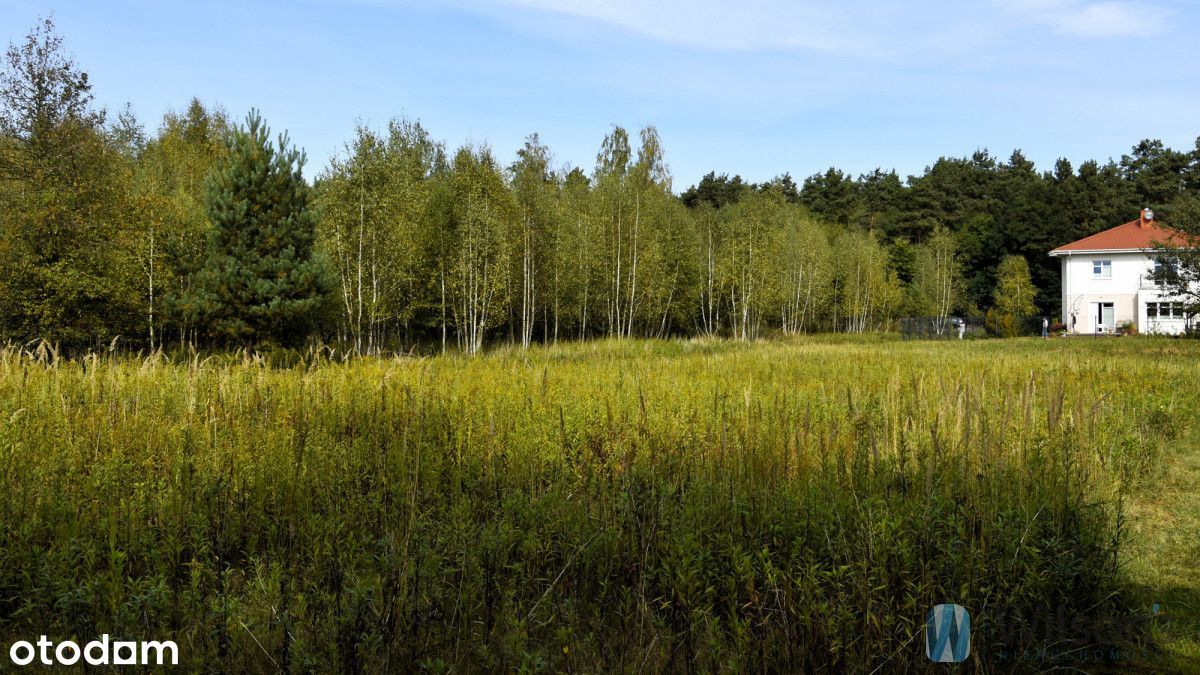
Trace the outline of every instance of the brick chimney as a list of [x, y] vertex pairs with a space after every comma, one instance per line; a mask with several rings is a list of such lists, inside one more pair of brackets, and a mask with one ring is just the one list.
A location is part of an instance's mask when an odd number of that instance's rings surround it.
[[1139, 216], [1138, 227], [1142, 228], [1151, 221], [1153, 221], [1154, 215], [1153, 211], [1149, 208], [1144, 208], [1140, 211]]

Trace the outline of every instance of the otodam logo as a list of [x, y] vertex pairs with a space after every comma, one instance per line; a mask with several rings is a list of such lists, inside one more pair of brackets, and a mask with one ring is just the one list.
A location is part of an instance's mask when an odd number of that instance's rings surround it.
[[970, 650], [970, 615], [966, 609], [956, 604], [942, 604], [934, 607], [928, 612], [926, 619], [926, 654], [931, 661], [942, 663], [960, 663], [968, 657]]

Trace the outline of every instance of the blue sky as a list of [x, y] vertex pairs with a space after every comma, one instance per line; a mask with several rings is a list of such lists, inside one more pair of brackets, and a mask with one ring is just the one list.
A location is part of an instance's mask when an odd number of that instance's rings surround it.
[[1060, 155], [1073, 160], [1117, 158], [1143, 137], [1159, 138], [1175, 148], [1190, 149], [1200, 132], [1200, 4], [1190, 0], [917, 0], [906, 2], [775, 0], [640, 2], [636, 0], [495, 0], [428, 2], [401, 0], [157, 2], [152, 0], [50, 1], [0, 0], [0, 40], [18, 41], [39, 16], [52, 12], [69, 49], [92, 77], [97, 101], [115, 111], [129, 101], [151, 129], [167, 109], [181, 109], [193, 96], [221, 105], [238, 118], [257, 106], [275, 130], [287, 129], [310, 156], [306, 173], [313, 177], [351, 136], [356, 121], [381, 126], [395, 114], [417, 119], [452, 148], [466, 141], [487, 142], [506, 163], [529, 133], [538, 131], [560, 162], [591, 168], [601, 139], [614, 122], [632, 130], [654, 123], [661, 134], [678, 191], [713, 169], [758, 181], [786, 171], [798, 179], [833, 165], [857, 174], [879, 166], [916, 174], [940, 155], [964, 155], [985, 147], [1003, 158], [1019, 147], [1044, 170]]

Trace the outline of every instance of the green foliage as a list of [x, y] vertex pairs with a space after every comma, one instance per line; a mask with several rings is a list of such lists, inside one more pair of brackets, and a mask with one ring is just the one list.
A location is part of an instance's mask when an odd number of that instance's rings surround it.
[[342, 341], [361, 353], [374, 353], [381, 349], [389, 331], [406, 333], [419, 312], [432, 306], [428, 281], [435, 267], [426, 249], [433, 241], [428, 218], [434, 191], [431, 177], [444, 160], [444, 148], [430, 139], [425, 129], [417, 122], [401, 119], [390, 122], [384, 135], [363, 126], [357, 127], [355, 139], [347, 145], [345, 156], [334, 158], [317, 183], [318, 247], [337, 272], [337, 316], [334, 321], [341, 333]]
[[799, 200], [814, 213], [829, 221], [847, 225], [857, 215], [855, 185], [852, 177], [832, 167], [823, 174], [816, 174], [805, 179]]
[[601, 257], [595, 268], [593, 316], [588, 319], [596, 333], [619, 337], [639, 335], [663, 335], [672, 325], [672, 309], [683, 300], [679, 285], [692, 277], [688, 268], [695, 262], [685, 257], [690, 235], [687, 211], [677, 208], [671, 189], [671, 180], [658, 133], [653, 127], [643, 128], [639, 135], [640, 143], [635, 152], [625, 128], [616, 125], [602, 143], [592, 180], [589, 235], [596, 244], [591, 248]]
[[323, 267], [313, 255], [314, 219], [309, 207], [310, 189], [300, 173], [304, 158], [298, 150], [289, 148], [286, 135], [279, 137], [277, 148], [270, 143], [268, 128], [256, 111], [250, 112], [246, 127], [235, 128], [228, 137], [227, 154], [214, 168], [206, 180], [205, 208], [212, 225], [204, 267], [197, 273], [195, 294], [188, 296], [183, 310], [218, 343], [236, 345], [296, 345], [305, 342], [326, 287]]
[[123, 224], [125, 159], [105, 135], [103, 112], [93, 110], [91, 88], [86, 74], [62, 53], [62, 39], [46, 19], [19, 44], [8, 47], [0, 80], [0, 339], [22, 341], [44, 339], [74, 348], [104, 345], [133, 325], [136, 305], [135, 276], [130, 234]]
[[999, 316], [1017, 320], [1034, 314], [1037, 309], [1035, 302], [1037, 290], [1032, 281], [1028, 264], [1023, 256], [1006, 256], [1000, 263], [997, 272], [997, 282], [993, 297], [993, 309]]
[[832, 247], [837, 253], [837, 262], [833, 278], [835, 293], [834, 324], [838, 330], [857, 333], [888, 330], [902, 300], [902, 289], [898, 278], [889, 264], [888, 253], [880, 244], [874, 232], [861, 233], [852, 230], [839, 232], [833, 237]]
[[[562, 671], [786, 670], [909, 671], [925, 667], [920, 638], [924, 613], [934, 604], [954, 601], [970, 609], [975, 628], [970, 669], [992, 670], [1002, 650], [1051, 654], [1036, 667], [1070, 666], [1077, 651], [1145, 636], [1122, 576], [1118, 499], [1158, 464], [1164, 419], [1184, 438], [1195, 423], [1195, 379], [1172, 362], [1197, 358], [1196, 344], [1176, 341], [1021, 341], [936, 344], [841, 338], [750, 344], [715, 341], [604, 341], [528, 350], [503, 349], [481, 358], [357, 359], [348, 364], [280, 352], [281, 365], [243, 355], [174, 363], [157, 354], [143, 361], [91, 356], [74, 362], [46, 352], [0, 354], [0, 643], [43, 633], [56, 640], [104, 634], [178, 640], [185, 670], [306, 671], [510, 670], [532, 665]], [[1114, 636], [1090, 629], [1112, 624], [1134, 628]], [[1066, 615], [1062, 634], [1043, 621]], [[1138, 385], [1111, 387], [1134, 372]]]
[[183, 113], [167, 112], [157, 135], [145, 143], [131, 169], [129, 224], [135, 231], [137, 244], [135, 251], [141, 270], [141, 299], [145, 306], [147, 342], [151, 349], [161, 345], [170, 336], [182, 341], [195, 340], [197, 329], [183, 310], [188, 294], [194, 291], [196, 274], [204, 264], [210, 225], [204, 204], [204, 179], [216, 163], [226, 155], [225, 136], [230, 130], [225, 113], [218, 108], [208, 109], [194, 98]]
[[1192, 159], [1188, 153], [1172, 150], [1158, 140], [1144, 139], [1132, 149], [1131, 154], [1122, 156], [1121, 167], [1123, 174], [1132, 184], [1134, 193], [1141, 203], [1149, 205], [1169, 205], [1185, 193], [1186, 183], [1186, 171]]
[[1177, 202], [1172, 212], [1171, 226], [1178, 234], [1179, 240], [1157, 243], [1156, 266], [1150, 278], [1168, 290], [1172, 296], [1184, 302], [1186, 314], [1191, 318], [1200, 313], [1200, 196], [1188, 195]]
[[489, 149], [463, 146], [455, 155], [448, 181], [450, 208], [444, 237], [449, 247], [445, 282], [448, 292], [446, 297], [460, 346], [465, 352], [475, 354], [483, 348], [488, 328], [501, 322], [511, 300], [507, 284], [509, 268], [515, 242], [511, 234], [519, 226], [518, 206]]
[[933, 317], [945, 322], [951, 313], [963, 306], [962, 289], [963, 282], [957, 242], [953, 234], [941, 227], [936, 227], [927, 239], [913, 249], [911, 284], [907, 287], [909, 291], [908, 306], [910, 315]]
[[786, 334], [800, 333], [818, 326], [835, 326], [828, 316], [837, 298], [831, 290], [835, 266], [832, 256], [830, 235], [804, 208], [788, 201], [784, 191], [775, 187], [750, 192], [738, 202], [727, 205], [715, 213], [700, 209], [694, 216], [698, 226], [693, 246], [700, 248], [698, 257], [706, 261], [702, 294], [703, 332], [710, 334], [726, 333], [745, 340], [759, 337], [775, 324]]
[[[537, 134], [532, 134], [518, 153], [518, 160], [511, 166], [512, 187], [520, 213], [519, 241], [510, 276], [521, 283], [520, 299], [515, 298], [512, 307], [520, 311], [520, 319], [510, 320], [519, 330], [519, 340], [527, 348], [532, 342], [539, 312], [546, 301], [556, 302], [559, 298], [560, 282], [565, 269], [554, 252], [560, 244], [560, 214], [557, 201], [558, 182], [552, 174], [550, 166], [551, 158], [549, 149], [541, 143]], [[543, 270], [543, 265], [551, 265], [550, 269]], [[543, 328], [547, 328], [547, 322], [543, 321]]]
[[697, 185], [690, 187], [681, 194], [681, 199], [688, 208], [696, 208], [704, 204], [718, 209], [728, 204], [736, 203], [753, 187], [744, 181], [741, 176], [735, 175], [732, 179], [726, 174], [717, 175], [714, 171], [703, 176]]
[[[941, 157], [918, 175], [904, 177], [881, 168], [855, 177], [834, 167], [796, 183], [787, 173], [757, 184], [715, 170], [676, 197], [662, 141], [652, 125], [635, 134], [615, 125], [600, 145], [593, 170], [555, 166], [553, 153], [533, 134], [511, 164], [475, 148], [453, 160], [419, 123], [400, 119], [379, 130], [362, 127], [309, 188], [299, 174], [299, 154], [239, 129], [240, 150], [223, 142], [229, 130], [223, 112], [195, 101], [148, 135], [128, 106], [110, 126], [92, 105], [88, 75], [63, 55], [62, 41], [47, 21], [8, 51], [0, 97], [0, 340], [48, 339], [76, 351], [120, 341], [153, 350], [165, 345], [258, 348], [273, 344], [332, 343], [365, 354], [457, 347], [471, 353], [496, 342], [534, 343], [599, 337], [734, 336], [749, 340], [780, 333], [891, 330], [900, 316], [975, 315], [998, 299], [990, 325], [1003, 334], [1019, 330], [1023, 314], [1053, 314], [1060, 294], [1060, 268], [1047, 250], [1128, 220], [1143, 206], [1155, 207], [1167, 224], [1190, 228], [1200, 183], [1200, 147], [1182, 152], [1145, 139], [1117, 162], [1059, 162], [1042, 173], [1017, 149], [1004, 161], [983, 149], [965, 157]], [[1033, 306], [1006, 307], [1010, 295], [998, 273], [1008, 255], [1025, 258]], [[1180, 295], [1189, 294], [1187, 252], [1163, 251], [1178, 261]], [[203, 178], [211, 172], [219, 185], [206, 192]]]
[[[1045, 252], [1065, 243], [1130, 220], [1142, 206], [1166, 207], [1169, 203], [1157, 200], [1174, 198], [1168, 190], [1144, 190], [1135, 187], [1139, 182], [1180, 180], [1187, 169], [1174, 161], [1125, 161], [1121, 164], [1085, 162], [1076, 172], [1066, 160], [1057, 161], [1053, 171], [1039, 174], [1019, 150], [1004, 163], [983, 150], [968, 157], [941, 157], [920, 174], [903, 181], [894, 173], [877, 170], [854, 179], [835, 169], [808, 178], [800, 195], [801, 201], [828, 220], [875, 230], [886, 236], [889, 245], [898, 240], [921, 243], [938, 227], [956, 236], [962, 269], [962, 301], [965, 307], [989, 306], [995, 284], [995, 270], [1004, 255], [1023, 255], [1030, 261], [1032, 280], [1040, 290], [1040, 310], [1048, 313], [1061, 294], [1060, 265]], [[1172, 152], [1147, 141], [1143, 152], [1135, 151], [1136, 157], [1154, 157]]]

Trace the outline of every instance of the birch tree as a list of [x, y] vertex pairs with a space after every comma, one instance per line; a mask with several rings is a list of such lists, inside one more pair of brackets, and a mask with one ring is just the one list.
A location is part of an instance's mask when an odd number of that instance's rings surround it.
[[778, 232], [773, 254], [778, 262], [778, 274], [776, 302], [779, 312], [781, 330], [786, 334], [797, 334], [817, 329], [822, 313], [827, 310], [833, 274], [832, 251], [826, 234], [820, 224], [798, 208], [790, 205], [786, 207], [785, 222]]
[[627, 133], [622, 127], [616, 127], [604, 140], [598, 155], [593, 195], [603, 234], [604, 283], [601, 288], [605, 302], [605, 322], [608, 335], [631, 338], [639, 324], [649, 332], [663, 324], [659, 312], [665, 304], [674, 304], [670, 283], [677, 275], [663, 276], [668, 236], [665, 236], [666, 203], [673, 198], [670, 194], [670, 174], [664, 159], [661, 141], [654, 127], [646, 127], [640, 133], [640, 143], [635, 161]]
[[628, 209], [626, 191], [631, 153], [628, 134], [622, 127], [616, 126], [604, 140], [598, 153], [595, 174], [595, 188], [592, 194], [602, 219], [604, 274], [604, 283], [599, 289], [605, 305], [605, 329], [610, 336], [624, 336], [623, 318], [625, 314], [625, 275], [628, 269], [627, 256]]
[[323, 251], [337, 269], [344, 341], [358, 353], [376, 353], [382, 348], [389, 330], [398, 334], [406, 327], [422, 298], [425, 287], [420, 280], [428, 262], [423, 250], [432, 167], [441, 151], [440, 145], [433, 143], [419, 123], [394, 119], [388, 126], [386, 137], [360, 124], [342, 156], [334, 157], [321, 178], [318, 203], [321, 214], [320, 237]]
[[697, 322], [697, 332], [709, 336], [717, 335], [721, 328], [721, 295], [717, 272], [719, 259], [724, 243], [723, 237], [725, 220], [720, 213], [705, 201], [692, 211], [693, 225], [696, 231], [697, 254], [701, 271], [697, 293], [697, 304], [699, 315]]
[[833, 278], [837, 299], [833, 319], [834, 328], [847, 332], [860, 333], [887, 328], [899, 302], [902, 291], [899, 281], [889, 264], [886, 252], [872, 232], [860, 232], [847, 230], [839, 232], [834, 238], [833, 245], [837, 258], [836, 271]]
[[450, 179], [451, 211], [449, 239], [451, 244], [448, 283], [449, 303], [460, 348], [468, 354], [477, 354], [482, 349], [488, 329], [498, 324], [507, 307], [506, 274], [513, 247], [508, 234], [517, 229], [518, 208], [488, 147], [476, 149], [465, 146], [455, 154]]
[[941, 227], [935, 227], [925, 241], [916, 247], [913, 270], [913, 277], [910, 291], [912, 308], [920, 315], [936, 317], [936, 329], [939, 334], [948, 328], [949, 315], [961, 304], [962, 281], [961, 274], [961, 264], [958, 259], [957, 244], [953, 234]]
[[343, 313], [343, 341], [359, 354], [370, 351], [370, 343], [378, 316], [378, 291], [371, 292], [372, 281], [377, 280], [379, 231], [387, 219], [385, 202], [386, 183], [385, 142], [370, 129], [361, 125], [356, 128], [356, 138], [345, 147], [345, 157], [334, 157], [322, 178], [318, 200], [321, 228], [320, 237], [326, 256], [336, 268], [339, 282], [338, 294]]
[[650, 298], [652, 312], [648, 319], [657, 323], [652, 324], [650, 335], [661, 338], [674, 333], [690, 333], [695, 329], [694, 309], [700, 302], [699, 293], [702, 268], [692, 252], [698, 248], [697, 231], [691, 211], [679, 200], [667, 194], [661, 196], [656, 241], [656, 253], [657, 267], [647, 275], [653, 289]]
[[204, 208], [204, 179], [210, 170], [226, 153], [224, 138], [229, 130], [228, 118], [220, 108], [206, 106], [194, 98], [183, 112], [166, 112], [159, 128], [139, 156], [135, 180], [142, 207], [133, 220], [141, 230], [140, 262], [146, 285], [145, 301], [149, 330], [156, 325], [160, 345], [168, 330], [182, 343], [197, 340], [196, 328], [180, 305], [195, 289], [195, 276], [204, 263], [210, 222]]
[[557, 339], [559, 320], [571, 327], [576, 339], [586, 339], [594, 327], [592, 318], [597, 302], [597, 287], [603, 284], [605, 260], [601, 253], [605, 248], [603, 229], [597, 225], [593, 205], [593, 194], [590, 182], [582, 170], [577, 168], [568, 172], [563, 180], [559, 206], [560, 229], [555, 250], [556, 267], [562, 270], [559, 295], [561, 299], [561, 310], [556, 311], [555, 335]]
[[637, 157], [626, 182], [632, 208], [632, 215], [626, 248], [629, 254], [627, 272], [624, 326], [624, 337], [632, 337], [638, 325], [642, 325], [644, 335], [651, 335], [661, 331], [665, 319], [659, 320], [660, 315], [674, 302], [676, 287], [680, 277], [679, 256], [684, 251], [676, 250], [677, 242], [672, 236], [671, 179], [660, 136], [652, 125], [640, 130]]
[[726, 224], [717, 270], [723, 299], [727, 304], [731, 334], [738, 339], [747, 340], [758, 336], [770, 290], [769, 285], [773, 280], [772, 269], [776, 261], [768, 244], [777, 237], [775, 231], [780, 224], [779, 212], [782, 202], [770, 193], [755, 192], [723, 210]]
[[543, 296], [554, 293], [558, 288], [559, 278], [543, 279], [543, 263], [551, 268], [548, 272], [552, 274], [558, 270], [550, 256], [554, 240], [556, 183], [550, 173], [550, 152], [540, 141], [537, 134], [532, 134], [526, 141], [511, 169], [513, 177], [513, 189], [520, 214], [519, 245], [519, 269], [513, 271], [520, 289], [518, 302], [513, 303], [520, 311], [518, 322], [521, 345], [527, 349], [531, 343], [538, 311], [546, 300]]

